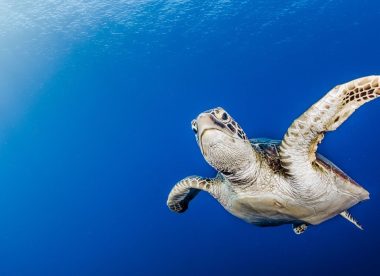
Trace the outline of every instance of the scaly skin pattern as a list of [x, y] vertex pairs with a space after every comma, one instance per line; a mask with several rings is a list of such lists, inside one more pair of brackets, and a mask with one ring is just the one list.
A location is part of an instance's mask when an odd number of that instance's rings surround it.
[[362, 228], [346, 210], [358, 203], [369, 198], [369, 193], [328, 160], [316, 153], [318, 145], [322, 140], [326, 132], [335, 130], [339, 126], [360, 106], [380, 96], [380, 76], [368, 76], [335, 87], [292, 123], [282, 141], [263, 139], [248, 140], [246, 134], [233, 118], [223, 108], [217, 108], [201, 113], [192, 123], [198, 145], [205, 159], [218, 173], [217, 177], [210, 179], [194, 176], [185, 178], [175, 185], [169, 195], [167, 203], [170, 209], [176, 212], [182, 212], [186, 210], [190, 201], [202, 190], [206, 191], [216, 198], [227, 211], [247, 222], [261, 226], [271, 226], [292, 223], [296, 233], [302, 233], [310, 224], [315, 225], [340, 214], [360, 228]]
[[[368, 193], [361, 187], [353, 182], [350, 178], [342, 176], [336, 172], [338, 169], [332, 165], [324, 163], [321, 159], [317, 159], [320, 170], [320, 177], [321, 185], [325, 185], [325, 191], [321, 197], [310, 200], [298, 197], [292, 190], [292, 179], [287, 175], [283, 169], [278, 170], [274, 162], [276, 155], [269, 158], [264, 158], [259, 154], [257, 160], [258, 167], [257, 178], [249, 185], [243, 186], [237, 181], [225, 179], [224, 185], [230, 189], [225, 189], [230, 196], [228, 202], [224, 207], [231, 213], [247, 222], [258, 225], [263, 226], [277, 225], [289, 223], [294, 223], [318, 224], [344, 211], [368, 197]], [[278, 145], [271, 144], [278, 149]]]
[[335, 87], [297, 119], [292, 124], [285, 135], [280, 147], [280, 156], [283, 167], [288, 171], [288, 175], [294, 179], [293, 189], [299, 197], [309, 200], [313, 200], [321, 197], [324, 192], [325, 186], [324, 181], [320, 181], [321, 177], [320, 171], [315, 166], [316, 152], [318, 145], [322, 140], [326, 132], [333, 131], [339, 126], [357, 109], [364, 104], [380, 96], [380, 76], [369, 76], [352, 81]]
[[170, 209], [175, 212], [181, 213], [187, 210], [189, 202], [202, 190], [207, 192], [220, 202], [222, 205], [226, 205], [228, 201], [227, 197], [227, 193], [223, 192], [221, 186], [223, 179], [221, 176], [212, 179], [208, 178], [204, 178], [199, 176], [191, 176], [182, 180], [176, 184], [172, 190], [169, 195], [169, 199], [167, 204]]

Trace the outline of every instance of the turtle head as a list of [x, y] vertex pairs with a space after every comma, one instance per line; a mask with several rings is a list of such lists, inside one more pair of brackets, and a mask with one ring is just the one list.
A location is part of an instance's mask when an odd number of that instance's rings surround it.
[[196, 136], [197, 141], [203, 155], [208, 163], [218, 171], [226, 175], [231, 175], [250, 164], [253, 160], [252, 148], [246, 135], [237, 122], [222, 108], [219, 107], [214, 109], [203, 112], [197, 118], [192, 121], [192, 128]]

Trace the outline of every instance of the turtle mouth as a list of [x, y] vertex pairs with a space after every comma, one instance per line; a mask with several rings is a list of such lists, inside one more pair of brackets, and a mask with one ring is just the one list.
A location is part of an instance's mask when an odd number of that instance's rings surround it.
[[[202, 154], [206, 156], [203, 144], [203, 138], [204, 134], [208, 132], [208, 131], [215, 130], [220, 132], [224, 134], [230, 138], [234, 141], [237, 138], [232, 135], [221, 130], [221, 129], [213, 127], [210, 128], [207, 128], [202, 131], [199, 135], [199, 139], [198, 139], [200, 147]], [[211, 148], [212, 148], [219, 142], [215, 142], [208, 146]]]
[[208, 129], [204, 129], [199, 135], [198, 141], [199, 141], [201, 151], [204, 156], [205, 154], [205, 153], [203, 145], [203, 136], [207, 131], [212, 130], [216, 130], [220, 131], [219, 129], [215, 128], [206, 128]]

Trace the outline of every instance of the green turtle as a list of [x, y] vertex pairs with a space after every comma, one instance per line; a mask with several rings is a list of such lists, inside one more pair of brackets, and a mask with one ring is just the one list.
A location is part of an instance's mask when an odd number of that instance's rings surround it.
[[360, 224], [346, 211], [356, 204], [369, 198], [369, 193], [335, 165], [320, 154], [316, 153], [318, 145], [322, 140], [326, 132], [335, 130], [360, 106], [380, 96], [380, 76], [367, 76], [335, 87], [291, 124], [282, 141], [267, 139], [249, 139], [236, 121], [223, 108], [217, 108], [201, 113], [192, 123], [198, 145], [206, 161], [218, 172], [215, 178], [207, 178], [196, 176], [190, 176], [178, 182], [172, 189], [168, 197], [167, 204], [172, 211], [180, 213], [186, 210], [190, 201], [202, 190], [212, 195], [228, 212], [249, 223], [260, 226], [273, 226], [292, 223], [295, 234], [303, 233], [309, 225], [317, 225], [339, 214], [361, 229]]

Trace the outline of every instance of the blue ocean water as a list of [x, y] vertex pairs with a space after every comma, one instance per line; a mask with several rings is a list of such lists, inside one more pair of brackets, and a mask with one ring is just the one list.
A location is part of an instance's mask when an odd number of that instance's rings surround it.
[[338, 217], [296, 236], [289, 225], [271, 228], [260, 228], [245, 223], [230, 215], [209, 195], [202, 193], [192, 202], [188, 211], [180, 215], [170, 212], [166, 206], [167, 195], [176, 182], [189, 175], [214, 176], [215, 172], [203, 159], [190, 128], [190, 121], [202, 111], [218, 106], [224, 107], [239, 123], [250, 137], [267, 137], [281, 139], [291, 122], [334, 86], [361, 76], [380, 74], [379, 27], [380, 5], [378, 1], [309, 0], [287, 1], [262, 0], [242, 1], [217, 0], [189, 1], [115, 0], [61, 1], [25, 0], [17, 1], [3, 0], [0, 6], [0, 275], [295, 275], [379, 275], [378, 256], [380, 242], [378, 213], [380, 209], [379, 136], [380, 101], [371, 102], [357, 112], [335, 132], [328, 134], [319, 150], [370, 192], [371, 200], [354, 207], [351, 212], [364, 225], [364, 232]]

